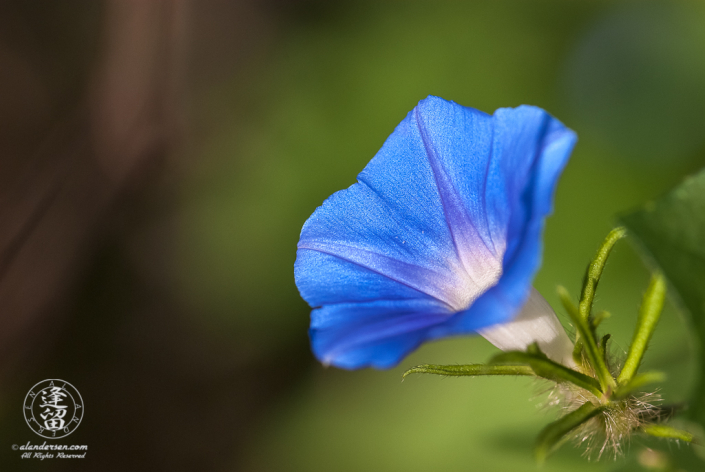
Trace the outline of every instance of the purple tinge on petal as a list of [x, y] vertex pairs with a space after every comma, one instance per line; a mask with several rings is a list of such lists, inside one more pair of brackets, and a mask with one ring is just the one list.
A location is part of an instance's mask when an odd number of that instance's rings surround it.
[[[479, 216], [474, 223], [465, 200], [456, 188], [442, 160], [443, 156], [452, 155], [452, 148], [458, 142], [444, 142], [444, 131], [438, 132], [443, 127], [450, 127], [448, 131], [457, 133], [458, 129], [463, 130], [462, 135], [467, 137], [475, 135], [480, 136], [487, 135], [487, 122], [481, 114], [475, 120], [467, 120], [463, 109], [457, 109], [453, 116], [430, 113], [423, 117], [420, 107], [416, 107], [414, 115], [438, 191], [446, 220], [455, 249], [466, 273], [477, 286], [483, 288], [494, 283], [501, 272], [501, 257], [504, 251], [504, 241], [501, 237], [495, 242], [488, 227], [486, 214], [473, 198], [465, 199], [476, 208], [475, 213]], [[473, 146], [481, 151], [483, 146], [491, 146], [491, 133], [484, 143], [479, 138]], [[489, 165], [478, 169], [483, 184], [486, 184]], [[478, 193], [475, 197], [481, 201], [483, 193]], [[479, 230], [485, 230], [483, 235]], [[491, 162], [488, 158], [487, 165]]]
[[510, 319], [524, 303], [541, 258], [541, 236], [545, 218], [551, 211], [556, 182], [575, 142], [575, 134], [539, 108], [524, 106], [514, 109], [500, 109], [493, 116], [430, 96], [407, 115], [358, 177], [358, 183], [329, 197], [303, 225], [294, 273], [301, 295], [314, 308], [310, 332], [314, 353], [323, 362], [345, 368], [391, 367], [425, 340], [474, 331]]

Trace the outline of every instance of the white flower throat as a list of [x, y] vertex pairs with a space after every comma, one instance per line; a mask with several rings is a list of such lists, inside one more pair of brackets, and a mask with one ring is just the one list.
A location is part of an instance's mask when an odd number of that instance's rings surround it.
[[542, 351], [551, 359], [568, 367], [575, 368], [576, 366], [572, 356], [573, 345], [552, 308], [536, 289], [532, 287], [530, 295], [527, 301], [512, 321], [495, 325], [479, 330], [477, 332], [494, 345], [503, 351], [524, 350], [533, 343], [537, 342]]
[[[504, 351], [520, 350], [524, 351], [530, 345], [537, 342], [542, 351], [551, 359], [569, 367], [577, 367], [572, 357], [573, 345], [552, 308], [535, 288], [531, 287], [529, 298], [511, 321], [481, 329], [476, 331], [494, 345]], [[491, 248], [475, 233], [464, 240], [466, 250], [458, 251], [464, 268], [456, 272], [465, 288], [454, 295], [460, 309], [467, 309], [480, 296], [497, 283], [502, 274], [502, 257], [506, 246], [500, 240], [498, 246]]]

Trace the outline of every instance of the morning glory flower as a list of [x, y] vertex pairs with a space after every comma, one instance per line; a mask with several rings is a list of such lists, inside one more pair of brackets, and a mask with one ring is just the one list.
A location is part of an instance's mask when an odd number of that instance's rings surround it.
[[477, 332], [503, 350], [522, 349], [534, 341], [553, 359], [570, 365], [572, 346], [551, 308], [531, 285], [541, 261], [543, 222], [550, 213], [557, 180], [577, 139], [574, 133], [543, 110], [530, 106], [499, 109], [492, 115], [432, 96], [421, 101], [402, 121], [358, 177], [357, 183], [330, 196], [304, 224], [298, 244], [295, 277], [300, 293], [312, 308], [310, 334], [313, 352], [323, 363], [350, 369], [365, 367], [390, 368], [424, 341]]

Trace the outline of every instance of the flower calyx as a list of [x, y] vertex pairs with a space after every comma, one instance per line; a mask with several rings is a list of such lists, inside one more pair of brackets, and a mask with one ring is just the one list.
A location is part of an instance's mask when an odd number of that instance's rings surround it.
[[592, 306], [597, 286], [608, 257], [616, 242], [626, 235], [625, 229], [617, 228], [611, 231], [588, 266], [578, 304], [574, 304], [566, 289], [558, 286], [558, 295], [576, 330], [573, 353], [574, 366], [570, 367], [548, 358], [537, 343], [530, 344], [525, 351], [507, 351], [494, 356], [488, 364], [458, 365], [423, 365], [414, 367], [404, 372], [404, 377], [414, 373], [425, 373], [449, 376], [509, 375], [533, 376], [555, 382], [555, 387], [549, 396], [549, 403], [560, 407], [567, 413], [544, 428], [537, 438], [534, 451], [536, 459], [540, 464], [567, 439], [575, 438], [578, 443], [587, 445], [587, 455], [597, 451], [598, 459], [606, 450], [619, 455], [623, 444], [633, 432], [638, 431], [654, 436], [688, 442], [693, 442], [693, 434], [663, 424], [674, 412], [673, 408], [657, 406], [661, 399], [655, 392], [643, 392], [646, 385], [666, 380], [662, 372], [637, 372], [661, 314], [666, 294], [666, 282], [662, 273], [654, 273], [643, 298], [631, 344], [621, 369], [615, 369], [615, 362], [610, 360], [608, 348], [609, 334], [599, 337], [596, 331], [601, 322], [611, 315], [606, 311], [592, 316]]

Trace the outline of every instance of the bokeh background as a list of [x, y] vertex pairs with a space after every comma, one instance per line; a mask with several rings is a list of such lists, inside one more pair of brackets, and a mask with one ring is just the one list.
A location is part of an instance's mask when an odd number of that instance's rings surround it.
[[[417, 100], [432, 94], [486, 111], [526, 103], [543, 107], [579, 133], [579, 143], [560, 183], [546, 230], [544, 264], [534, 284], [556, 308], [555, 285], [562, 284], [577, 295], [585, 265], [619, 214], [657, 196], [705, 164], [705, 3], [697, 1], [648, 2], [487, 0], [470, 2], [275, 0], [37, 0], [0, 3], [0, 466], [2, 470], [337, 471], [534, 471], [531, 450], [534, 437], [556, 414], [541, 408], [546, 386], [522, 379], [412, 377], [401, 383], [403, 369], [421, 363], [485, 362], [496, 350], [480, 337], [457, 338], [425, 345], [394, 370], [348, 372], [320, 366], [308, 351], [308, 307], [299, 297], [292, 277], [296, 243], [302, 223], [328, 195], [349, 185]], [[10, 444], [42, 443], [23, 422], [22, 401], [30, 387], [44, 378], [67, 379], [82, 393], [87, 412], [77, 432], [56, 443], [90, 445], [85, 460], [21, 460]], [[613, 336], [612, 353], [625, 351], [648, 273], [628, 243], [620, 243], [601, 282], [597, 304], [614, 315], [603, 325]], [[697, 371], [688, 321], [669, 305], [647, 354], [646, 367], [665, 370], [670, 377], [660, 392], [669, 403], [687, 400]], [[668, 455], [677, 445], [634, 437], [623, 458], [588, 461], [567, 444], [546, 464], [545, 471], [649, 470], [649, 446]]]

